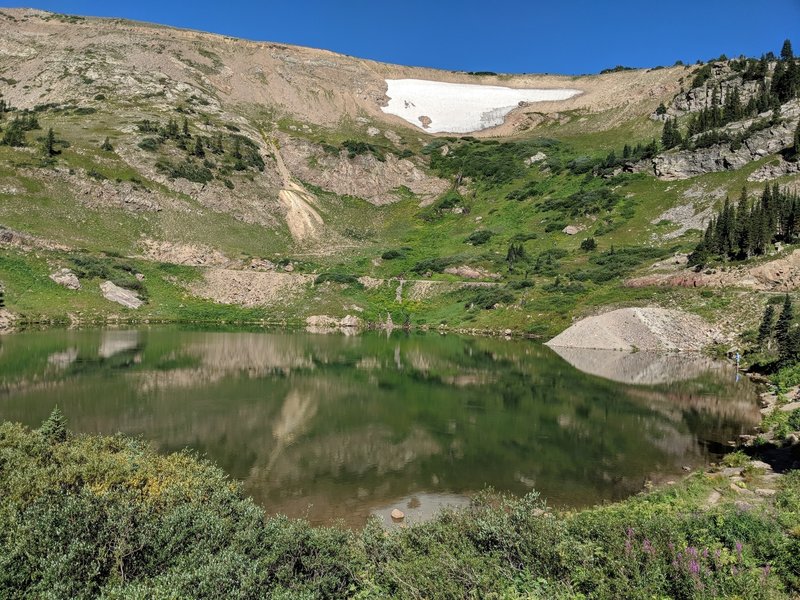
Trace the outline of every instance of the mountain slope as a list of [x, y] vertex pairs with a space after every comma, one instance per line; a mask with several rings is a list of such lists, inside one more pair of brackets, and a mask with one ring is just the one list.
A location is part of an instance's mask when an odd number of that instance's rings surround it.
[[[0, 276], [9, 308], [26, 319], [125, 319], [296, 321], [311, 315], [353, 316], [365, 322], [523, 330], [544, 335], [562, 328], [574, 315], [604, 304], [655, 302], [713, 314], [725, 308], [686, 289], [619, 287], [625, 278], [677, 252], [690, 252], [717, 205], [749, 180], [775, 179], [790, 185], [797, 177], [786, 154], [797, 115], [789, 102], [781, 116], [762, 127], [762, 115], [730, 121], [739, 136], [701, 147], [698, 143], [664, 152], [657, 144], [666, 117], [686, 124], [711, 101], [709, 89], [733, 84], [732, 62], [613, 72], [594, 76], [476, 75], [388, 65], [312, 49], [256, 42], [126, 21], [64, 16], [32, 10], [0, 10], [0, 94], [11, 110], [0, 111], [0, 209]], [[399, 79], [500, 87], [515, 90], [575, 90], [569, 99], [494, 107], [486, 122], [503, 124], [458, 137], [429, 133], [430, 116], [411, 109], [409, 120], [387, 113], [389, 81]], [[137, 292], [148, 302], [136, 311], [125, 309], [103, 298], [99, 285], [107, 279]], [[769, 143], [747, 155], [731, 148], [745, 133], [769, 138]], [[78, 275], [81, 290], [63, 288], [48, 276], [64, 267]], [[707, 160], [702, 153], [724, 156], [742, 154], [738, 161]], [[459, 104], [433, 97], [452, 113]]]

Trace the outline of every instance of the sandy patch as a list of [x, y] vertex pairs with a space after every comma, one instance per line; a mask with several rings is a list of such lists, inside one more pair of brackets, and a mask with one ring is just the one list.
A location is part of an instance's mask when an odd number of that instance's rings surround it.
[[211, 269], [206, 272], [204, 281], [190, 286], [190, 291], [197, 296], [225, 304], [234, 304], [247, 307], [281, 305], [301, 295], [313, 281], [313, 276], [273, 272], [238, 271], [226, 269]]

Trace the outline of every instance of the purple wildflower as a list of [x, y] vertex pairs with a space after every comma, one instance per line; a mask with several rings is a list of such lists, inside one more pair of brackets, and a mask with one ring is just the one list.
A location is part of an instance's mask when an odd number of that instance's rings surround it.
[[647, 554], [651, 555], [655, 553], [654, 552], [651, 542], [647, 539], [646, 538], [643, 542], [643, 551]]
[[699, 563], [694, 559], [692, 559], [689, 564], [689, 569], [692, 574], [695, 575], [699, 573], [700, 569]]
[[738, 555], [741, 555], [743, 547], [741, 542], [736, 542], [735, 548]]

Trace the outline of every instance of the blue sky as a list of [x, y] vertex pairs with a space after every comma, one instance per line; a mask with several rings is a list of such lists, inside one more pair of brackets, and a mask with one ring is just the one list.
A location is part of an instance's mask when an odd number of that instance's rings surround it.
[[673, 64], [678, 58], [688, 63], [720, 56], [757, 55], [772, 49], [777, 54], [784, 38], [793, 38], [796, 54], [800, 54], [800, 0], [772, 0], [766, 4], [747, 0], [672, 0], [666, 3], [647, 0], [534, 0], [501, 2], [466, 0], [263, 0], [259, 2], [240, 0], [196, 0], [192, 3], [148, 0], [113, 2], [106, 0], [0, 2], [3, 6], [28, 6], [71, 14], [124, 17], [208, 31], [257, 40], [275, 41], [329, 49], [342, 53], [394, 63], [457, 70], [515, 72], [591, 73], [620, 64], [637, 67]]

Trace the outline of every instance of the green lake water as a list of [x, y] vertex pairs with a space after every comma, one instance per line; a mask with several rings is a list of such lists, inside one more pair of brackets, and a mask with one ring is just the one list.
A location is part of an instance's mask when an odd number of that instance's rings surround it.
[[0, 337], [0, 418], [37, 427], [58, 404], [75, 432], [142, 435], [164, 453], [189, 447], [206, 456], [244, 484], [244, 490], [269, 512], [307, 518], [315, 524], [340, 520], [359, 528], [372, 513], [384, 518], [397, 506], [413, 520], [424, 518], [444, 504], [460, 504], [485, 487], [521, 495], [536, 488], [554, 506], [581, 506], [625, 497], [642, 489], [647, 481], [662, 482], [679, 477], [685, 467], [695, 467], [718, 459], [728, 441], [751, 429], [759, 420], [755, 388], [728, 365], [690, 357], [604, 352], [554, 351], [535, 342], [429, 334], [315, 334], [303, 332], [213, 332], [156, 328], [135, 330], [35, 331]]

